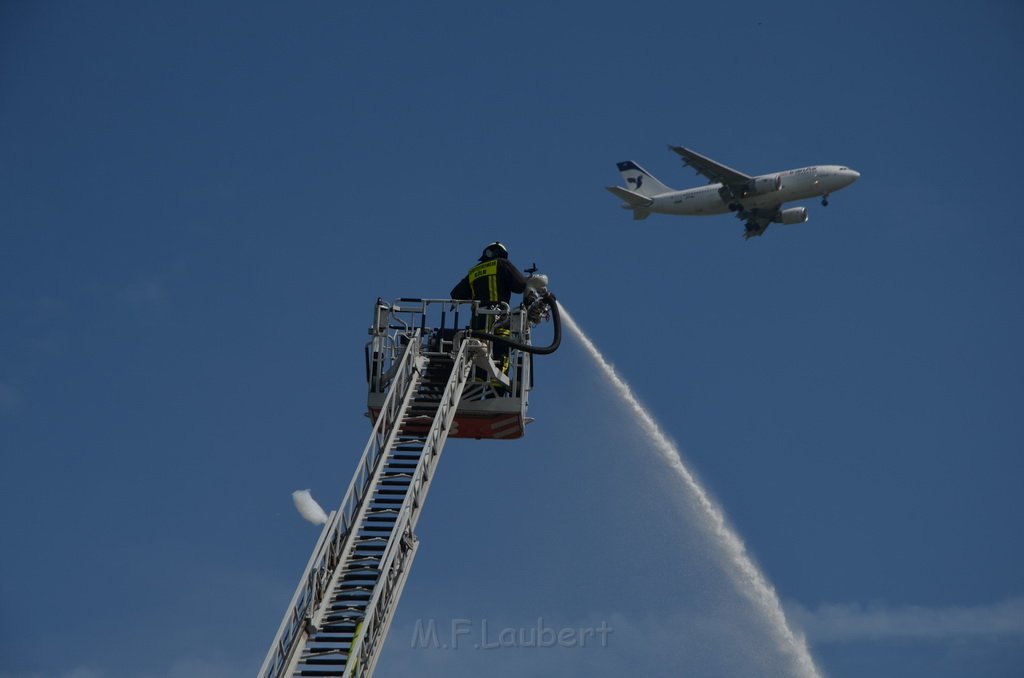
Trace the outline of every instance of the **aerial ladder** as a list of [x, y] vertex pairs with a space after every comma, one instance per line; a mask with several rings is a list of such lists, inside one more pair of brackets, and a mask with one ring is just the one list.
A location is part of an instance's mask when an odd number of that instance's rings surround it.
[[[402, 298], [390, 304], [377, 299], [365, 357], [368, 385], [368, 414], [374, 426], [340, 506], [329, 515], [259, 673], [259, 678], [306, 676], [368, 677], [372, 676], [419, 543], [414, 531], [447, 438], [455, 437], [481, 439], [519, 438], [530, 420], [526, 415], [534, 355], [554, 352], [561, 340], [557, 301], [546, 289], [546, 276], [532, 276], [521, 306], [513, 309], [504, 303], [492, 308], [473, 301]], [[555, 337], [549, 346], [541, 348], [531, 345], [531, 328], [552, 317]]]

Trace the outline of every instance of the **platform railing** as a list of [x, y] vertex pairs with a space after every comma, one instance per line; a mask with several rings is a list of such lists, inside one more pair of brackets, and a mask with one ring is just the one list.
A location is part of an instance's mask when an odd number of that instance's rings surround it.
[[[520, 343], [529, 343], [530, 325], [522, 307], [488, 308], [473, 300], [401, 298], [390, 304], [378, 299], [374, 323], [370, 330], [374, 338], [366, 345], [367, 377], [371, 393], [383, 393], [389, 386], [389, 377], [400, 348], [410, 341], [411, 332], [419, 330], [423, 351], [453, 354], [458, 348], [452, 342], [456, 334], [469, 328], [474, 316], [501, 318], [502, 326], [507, 325], [511, 333], [509, 338]], [[511, 366], [509, 376], [513, 384], [510, 394], [517, 398], [528, 385], [519, 383], [517, 376], [526, 357], [520, 351], [513, 349], [509, 353]]]

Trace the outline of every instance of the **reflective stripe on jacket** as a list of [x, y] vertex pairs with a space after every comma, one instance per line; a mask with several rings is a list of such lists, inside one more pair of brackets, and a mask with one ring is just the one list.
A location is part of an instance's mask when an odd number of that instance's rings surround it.
[[490, 260], [476, 265], [470, 269], [467, 275], [472, 299], [480, 301], [493, 302], [501, 301], [499, 294], [498, 271], [498, 260]]

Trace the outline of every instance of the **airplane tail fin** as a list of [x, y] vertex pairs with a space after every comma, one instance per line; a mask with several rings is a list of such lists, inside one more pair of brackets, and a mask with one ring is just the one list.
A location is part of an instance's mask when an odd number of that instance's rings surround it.
[[649, 197], [673, 190], [663, 184], [633, 161], [617, 162], [617, 166], [630, 191], [643, 196]]
[[607, 186], [606, 190], [624, 201], [623, 209], [633, 209], [633, 216], [634, 220], [639, 220], [646, 219], [650, 214], [650, 207], [654, 201], [650, 198], [640, 194], [618, 186]]

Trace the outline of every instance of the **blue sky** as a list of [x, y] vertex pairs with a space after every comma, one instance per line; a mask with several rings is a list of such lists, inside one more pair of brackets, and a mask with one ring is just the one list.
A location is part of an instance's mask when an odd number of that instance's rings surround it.
[[[1024, 667], [1024, 550], [1019, 486], [1022, 467], [1024, 233], [1014, 207], [1022, 145], [1023, 13], [1018, 3], [613, 3], [421, 4], [55, 2], [0, 5], [0, 531], [0, 675], [4, 678], [228, 678], [255, 674], [317, 535], [292, 508], [290, 491], [307, 487], [327, 507], [339, 501], [367, 436], [362, 351], [374, 299], [445, 294], [490, 240], [502, 239], [521, 268], [537, 262], [559, 297], [649, 408], [721, 505], [784, 602], [825, 676], [1012, 676]], [[516, 443], [451, 441], [419, 528], [422, 544], [378, 674], [541, 676], [785, 674], [785, 668], [734, 594], [699, 525], [631, 419], [577, 343], [538, 363], [528, 436]], [[808, 201], [811, 220], [747, 242], [731, 217], [631, 219], [601, 187], [619, 182], [614, 162], [631, 158], [672, 187], [701, 184], [665, 147], [683, 144], [750, 174], [828, 162], [857, 168], [863, 177], [824, 207]], [[613, 626], [607, 647], [445, 651], [411, 647], [416, 620], [490, 619], [494, 628], [530, 626], [540, 618], [555, 627]]]

